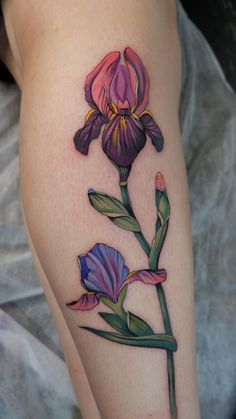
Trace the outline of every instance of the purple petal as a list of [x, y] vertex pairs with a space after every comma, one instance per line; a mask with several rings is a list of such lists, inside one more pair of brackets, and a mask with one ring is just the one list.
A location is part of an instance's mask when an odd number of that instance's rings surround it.
[[126, 64], [130, 74], [131, 85], [133, 92], [137, 92], [136, 95], [136, 107], [135, 112], [138, 114], [144, 111], [148, 103], [149, 99], [149, 89], [150, 85], [148, 73], [139, 57], [132, 49], [128, 47], [124, 50], [124, 55], [126, 62]]
[[146, 136], [142, 126], [139, 121], [139, 120], [131, 116], [120, 116], [118, 115], [109, 122], [106, 126], [103, 133], [103, 149], [107, 156], [117, 164], [121, 166], [130, 166], [146, 143]]
[[159, 283], [161, 283], [166, 280], [167, 273], [164, 269], [160, 269], [156, 271], [148, 270], [143, 270], [132, 272], [130, 273], [126, 279], [125, 284], [129, 284], [135, 281], [140, 281], [146, 284], [155, 285]]
[[78, 300], [67, 304], [68, 307], [74, 310], [82, 310], [80, 311], [90, 310], [94, 308], [99, 302], [98, 296], [94, 293], [84, 293]]
[[117, 68], [114, 76], [110, 85], [110, 96], [111, 100], [115, 105], [117, 107], [118, 113], [124, 114], [126, 113], [130, 113], [131, 108], [133, 107], [136, 101], [135, 95], [131, 87], [130, 78], [128, 70], [126, 66], [120, 63]]
[[109, 107], [110, 100], [109, 95], [109, 90], [110, 84], [114, 75], [118, 64], [120, 60], [120, 52], [112, 52], [107, 54], [104, 58], [86, 78], [85, 87], [85, 97], [87, 101], [90, 105], [92, 107], [96, 106], [100, 111], [104, 115], [108, 116], [110, 108]]
[[83, 127], [77, 131], [74, 137], [74, 143], [77, 150], [83, 154], [86, 155], [88, 154], [89, 144], [90, 146], [91, 141], [98, 138], [101, 130], [102, 125], [106, 122], [106, 118], [97, 111], [93, 110], [88, 113], [88, 114], [86, 118], [86, 121]]
[[83, 279], [83, 283], [87, 290], [96, 292], [107, 296], [116, 301], [117, 297], [122, 286], [127, 276], [129, 271], [126, 265], [123, 257], [118, 251], [111, 247], [104, 244], [99, 243], [94, 246], [88, 253], [86, 256], [86, 264], [89, 271], [87, 278]]
[[142, 123], [147, 134], [151, 139], [153, 144], [158, 152], [160, 152], [163, 148], [164, 143], [164, 139], [160, 129], [158, 125], [156, 123], [149, 111], [144, 111], [139, 117], [141, 123]]
[[87, 278], [89, 271], [88, 267], [87, 266], [86, 259], [86, 255], [81, 255], [79, 256], [78, 257], [78, 262], [80, 266], [81, 272], [81, 277], [82, 281]]

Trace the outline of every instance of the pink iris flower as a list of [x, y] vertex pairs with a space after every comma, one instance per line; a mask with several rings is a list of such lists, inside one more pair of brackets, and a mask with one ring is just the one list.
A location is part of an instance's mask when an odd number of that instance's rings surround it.
[[102, 147], [107, 156], [115, 163], [120, 166], [131, 166], [138, 154], [144, 146], [146, 142], [146, 134], [150, 137], [154, 146], [157, 151], [162, 151], [164, 140], [160, 129], [149, 110], [146, 109], [149, 101], [149, 88], [150, 84], [148, 74], [140, 58], [131, 48], [127, 47], [124, 52], [124, 63], [121, 63], [121, 54], [117, 51], [112, 52], [105, 56], [104, 58], [86, 78], [85, 87], [85, 98], [91, 108], [86, 117], [84, 126], [76, 132], [74, 139], [76, 149], [83, 154], [87, 155], [91, 141], [99, 137], [102, 126], [105, 124], [102, 139]]

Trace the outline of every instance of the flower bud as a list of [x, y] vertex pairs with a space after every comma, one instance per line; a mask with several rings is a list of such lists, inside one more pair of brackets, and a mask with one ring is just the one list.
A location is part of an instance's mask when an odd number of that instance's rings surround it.
[[166, 188], [164, 178], [162, 174], [160, 173], [162, 172], [157, 172], [155, 180], [155, 188], [160, 191], [165, 191]]

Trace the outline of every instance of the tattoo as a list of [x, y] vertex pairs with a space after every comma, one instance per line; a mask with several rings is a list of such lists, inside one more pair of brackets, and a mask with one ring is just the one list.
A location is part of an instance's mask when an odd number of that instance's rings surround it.
[[[158, 153], [162, 150], [164, 142], [161, 131], [147, 107], [149, 100], [149, 76], [141, 60], [133, 50], [129, 47], [124, 50], [124, 64], [120, 62], [121, 56], [120, 52], [112, 52], [108, 54], [104, 58], [86, 78], [85, 87], [85, 98], [91, 108], [86, 117], [84, 126], [77, 131], [74, 137], [75, 148], [81, 153], [87, 156], [91, 141], [98, 138], [103, 125], [102, 143], [103, 151], [118, 171], [119, 175], [119, 184], [122, 200], [118, 199], [103, 192], [98, 192], [90, 188], [87, 193], [90, 203], [96, 211], [107, 217], [118, 227], [129, 231], [135, 235], [148, 259], [148, 268], [130, 272], [123, 256], [118, 250], [103, 243], [98, 243], [85, 254], [79, 256], [78, 261], [81, 271], [81, 283], [85, 291], [77, 300], [66, 305], [74, 310], [91, 310], [101, 302], [113, 312], [102, 312], [98, 313], [106, 323], [113, 328], [114, 332], [81, 326], [85, 329], [105, 339], [125, 345], [140, 347], [165, 349], [167, 353], [167, 368], [169, 383], [169, 393], [171, 417], [177, 419], [177, 413], [175, 394], [175, 384], [173, 352], [177, 350], [177, 343], [173, 335], [162, 282], [166, 280], [167, 276], [166, 269], [159, 269], [159, 260], [162, 248], [167, 234], [170, 212], [170, 207], [165, 182], [162, 174], [158, 172], [155, 179], [155, 198], [157, 213], [154, 238], [150, 246], [143, 234], [140, 225], [133, 210], [128, 189], [128, 179], [130, 175], [133, 162], [146, 143], [147, 134]], [[136, 280], [156, 287], [166, 333], [155, 333], [146, 321], [137, 316], [133, 313], [124, 309], [124, 303], [128, 286]]]

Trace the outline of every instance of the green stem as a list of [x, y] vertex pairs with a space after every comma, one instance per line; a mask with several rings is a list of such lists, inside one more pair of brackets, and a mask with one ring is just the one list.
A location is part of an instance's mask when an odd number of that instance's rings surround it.
[[120, 302], [115, 303], [109, 299], [109, 298], [105, 296], [101, 296], [100, 299], [104, 304], [108, 307], [116, 314], [126, 322], [127, 322], [127, 313], [124, 309], [122, 304], [118, 303]]
[[113, 307], [114, 314], [115, 313], [126, 322], [127, 322], [127, 313], [124, 309], [123, 306], [117, 306], [119, 305]]
[[[177, 419], [177, 410], [175, 392], [175, 380], [174, 361], [173, 352], [169, 350], [167, 350], [167, 365], [168, 375], [169, 393], [170, 405], [171, 415], [172, 419]], [[171, 324], [167, 306], [164, 290], [162, 286], [162, 284], [157, 284], [156, 287], [157, 291], [163, 319], [166, 334], [173, 336]]]
[[[120, 188], [123, 201], [123, 202], [129, 213], [134, 219], [136, 219], [132, 206], [129, 194], [127, 182], [120, 182]], [[139, 232], [134, 232], [135, 235], [141, 246], [145, 252], [148, 257], [150, 253], [150, 246], [146, 240], [142, 232], [141, 231]]]
[[[169, 394], [171, 417], [173, 419], [177, 419], [177, 410], [175, 392], [175, 378], [174, 363], [173, 352], [167, 349], [167, 368], [168, 374]], [[164, 290], [161, 283], [156, 285], [157, 292], [162, 314], [162, 316], [166, 334], [173, 336], [171, 324], [168, 310]], [[132, 206], [129, 194], [128, 188], [127, 181], [125, 182], [120, 182], [120, 186], [123, 202], [132, 217], [136, 219]], [[134, 233], [140, 244], [148, 257], [151, 249], [142, 232], [138, 233]], [[158, 269], [158, 260], [155, 261], [155, 266], [150, 266], [151, 269]]]
[[[177, 419], [177, 411], [175, 391], [175, 376], [174, 361], [173, 352], [167, 349], [167, 367], [168, 375], [169, 397], [170, 403], [171, 419]], [[167, 335], [173, 336], [171, 324], [165, 294], [162, 284], [157, 284], [156, 287], [157, 292], [163, 320], [165, 331]], [[155, 266], [150, 266], [151, 269], [158, 269], [158, 261]]]

